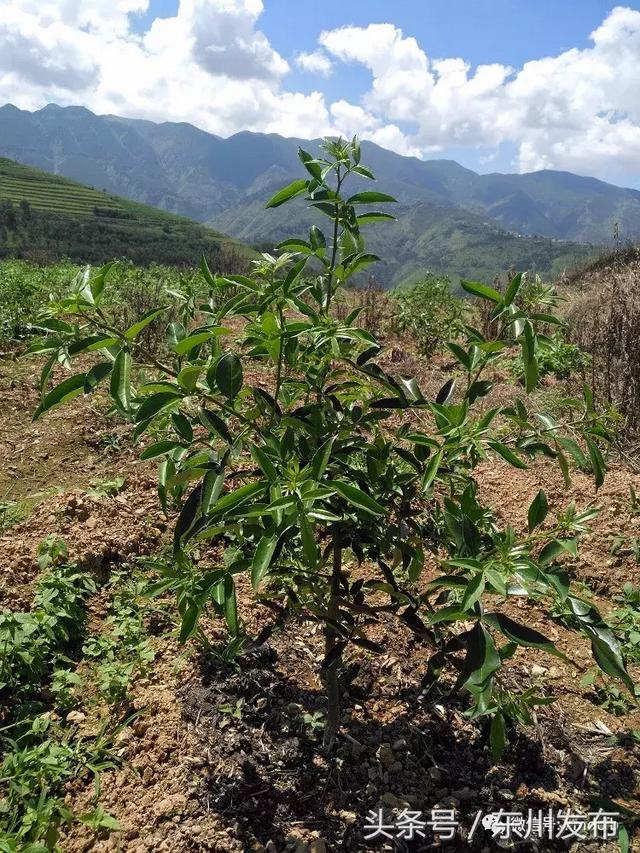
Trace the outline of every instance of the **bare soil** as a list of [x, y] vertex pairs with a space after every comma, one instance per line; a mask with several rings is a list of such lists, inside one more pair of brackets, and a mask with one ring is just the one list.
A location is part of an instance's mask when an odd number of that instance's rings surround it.
[[[509, 663], [508, 678], [515, 688], [538, 684], [558, 701], [540, 708], [531, 730], [512, 730], [506, 756], [493, 767], [485, 724], [467, 719], [463, 700], [444, 694], [435, 705], [422, 702], [418, 687], [429, 652], [409, 631], [384, 618], [371, 635], [388, 643], [389, 653], [380, 658], [359, 650], [350, 654], [344, 680], [343, 730], [334, 757], [324, 758], [312, 715], [324, 709], [324, 692], [318, 673], [324, 642], [317, 626], [307, 623], [276, 629], [265, 645], [248, 649], [233, 665], [179, 646], [169, 631], [154, 638], [156, 658], [152, 671], [133, 685], [135, 720], [119, 734], [113, 750], [120, 767], [102, 775], [100, 803], [120, 822], [121, 830], [101, 839], [76, 822], [62, 841], [63, 851], [172, 851], [275, 851], [476, 850], [493, 850], [489, 835], [479, 831], [470, 843], [466, 838], [477, 812], [557, 808], [586, 814], [600, 797], [640, 813], [640, 743], [631, 733], [640, 729], [640, 712], [615, 717], [593, 702], [593, 692], [579, 683], [591, 663], [587, 646], [535, 608], [513, 604], [513, 615], [554, 639], [575, 666], [532, 650], [520, 650]], [[160, 549], [172, 522], [158, 509], [154, 465], [138, 463], [126, 430], [116, 421], [106, 429], [101, 401], [79, 401], [32, 425], [31, 415], [37, 403], [30, 364], [0, 361], [0, 499], [32, 501], [29, 517], [0, 536], [0, 602], [3, 607], [28, 608], [38, 568], [34, 557], [38, 543], [52, 532], [66, 541], [72, 556], [101, 577], [136, 556]], [[629, 512], [629, 485], [640, 493], [640, 477], [615, 460], [604, 485], [596, 495], [591, 478], [576, 471], [570, 492], [565, 494], [559, 471], [546, 460], [520, 472], [494, 461], [479, 470], [481, 491], [503, 520], [523, 529], [529, 502], [544, 487], [553, 511], [574, 500], [580, 509], [595, 501], [603, 508], [570, 568], [573, 579], [588, 583], [605, 614], [625, 582], [638, 580], [636, 559], [610, 555], [612, 535], [640, 536], [640, 520]], [[364, 841], [366, 813], [383, 805], [388, 810], [456, 809], [462, 830], [452, 843]], [[274, 618], [243, 583], [239, 598], [248, 631], [255, 635]], [[94, 800], [93, 782], [81, 779], [69, 786], [66, 799], [75, 813], [88, 812]], [[88, 485], [116, 474], [126, 477], [124, 488], [116, 496], [89, 497]], [[617, 843], [576, 842], [571, 850], [617, 850]], [[447, 376], [445, 363], [424, 382], [436, 388]], [[566, 842], [545, 842], [520, 849], [568, 849]], [[206, 629], [212, 642], [223, 637], [222, 626], [211, 620]], [[91, 618], [99, 623], [103, 610], [96, 608]]]

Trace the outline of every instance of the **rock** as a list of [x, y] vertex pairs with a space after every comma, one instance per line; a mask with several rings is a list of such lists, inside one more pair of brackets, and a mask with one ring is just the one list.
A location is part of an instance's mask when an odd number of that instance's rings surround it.
[[90, 530], [92, 530], [96, 528], [97, 524], [97, 518], [94, 516], [89, 516], [86, 521], [85, 523], [85, 527]]
[[66, 716], [66, 721], [72, 723], [80, 724], [86, 719], [86, 715], [79, 711], [70, 711]]
[[408, 801], [401, 799], [389, 792], [383, 794], [380, 798], [381, 803], [388, 806], [393, 809], [407, 809], [410, 804]]
[[358, 820], [358, 815], [354, 812], [344, 810], [339, 812], [339, 815], [344, 822], [348, 825], [354, 825]]
[[165, 797], [155, 804], [154, 809], [154, 813], [159, 817], [170, 817], [176, 814], [181, 814], [185, 809], [187, 805], [187, 798], [182, 794], [176, 794]]
[[376, 752], [376, 757], [384, 767], [389, 767], [394, 762], [395, 756], [392, 748], [389, 743], [382, 743]]
[[392, 749], [396, 752], [403, 751], [407, 746], [407, 741], [403, 738], [399, 738], [392, 743]]
[[531, 668], [530, 672], [533, 677], [537, 677], [544, 676], [547, 672], [547, 668], [539, 665], [535, 663]]
[[442, 782], [443, 776], [442, 772], [437, 766], [433, 766], [428, 769], [429, 776], [434, 783], [438, 783]]
[[312, 841], [308, 846], [308, 853], [326, 853], [327, 849], [326, 843], [323, 838], [319, 838]]
[[295, 702], [290, 702], [285, 706], [284, 711], [287, 715], [291, 717], [296, 716], [300, 714], [302, 710], [301, 706]]

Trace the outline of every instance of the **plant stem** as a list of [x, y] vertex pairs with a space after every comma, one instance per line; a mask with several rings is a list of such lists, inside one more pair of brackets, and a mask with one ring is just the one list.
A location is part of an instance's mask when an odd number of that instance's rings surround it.
[[[279, 341], [279, 347], [276, 374], [274, 395], [274, 399], [277, 403], [278, 401], [282, 379], [282, 373], [284, 350], [284, 342], [283, 335], [285, 324], [284, 313], [282, 307], [278, 306], [279, 323], [281, 335]], [[271, 423], [273, 424], [275, 417], [275, 409], [273, 409], [271, 417]]]
[[[331, 751], [335, 742], [339, 726], [340, 716], [340, 698], [338, 676], [341, 659], [341, 652], [332, 661], [325, 671], [325, 683], [328, 703], [327, 714], [324, 732], [323, 744], [327, 751]], [[342, 549], [338, 542], [334, 539], [333, 548], [333, 563], [330, 586], [330, 593], [328, 611], [329, 618], [336, 622], [338, 618], [338, 599], [340, 588]], [[334, 651], [338, 637], [336, 631], [328, 624], [325, 629], [325, 657], [329, 656]]]
[[341, 175], [340, 166], [337, 166], [337, 180], [336, 193], [338, 197], [335, 204], [335, 209], [333, 221], [333, 233], [332, 252], [327, 289], [327, 297], [326, 312], [328, 315], [333, 295], [333, 282], [338, 250], [339, 223], [340, 207], [340, 201], [339, 197], [343, 176]]

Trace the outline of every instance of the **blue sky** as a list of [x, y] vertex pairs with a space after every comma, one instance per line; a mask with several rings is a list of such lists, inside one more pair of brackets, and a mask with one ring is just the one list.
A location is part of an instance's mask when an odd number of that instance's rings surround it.
[[447, 156], [479, 171], [524, 171], [553, 168], [589, 174], [624, 185], [640, 186], [640, 2], [618, 5], [600, 0], [400, 0], [293, 2], [289, 0], [68, 0], [39, 7], [30, 0], [1, 0], [0, 35], [0, 99], [32, 110], [50, 102], [82, 104], [94, 110], [157, 120], [187, 121], [224, 137], [244, 129], [308, 138], [328, 133], [357, 133], [397, 152], [426, 158]]

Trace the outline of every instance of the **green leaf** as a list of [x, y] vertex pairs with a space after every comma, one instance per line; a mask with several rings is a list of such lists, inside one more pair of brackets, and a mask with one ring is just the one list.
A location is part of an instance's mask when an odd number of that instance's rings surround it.
[[120, 410], [126, 414], [130, 412], [131, 390], [131, 355], [127, 350], [121, 349], [115, 359], [111, 373], [110, 392], [113, 399]]
[[386, 213], [374, 211], [359, 215], [356, 218], [359, 226], [375, 223], [381, 221], [396, 221], [396, 217]]
[[87, 394], [91, 393], [101, 381], [105, 379], [111, 373], [113, 366], [113, 362], [100, 362], [95, 365], [87, 372], [84, 385], [84, 393]]
[[235, 353], [227, 353], [220, 358], [216, 366], [215, 377], [217, 386], [226, 397], [231, 400], [235, 398], [242, 387], [243, 381], [243, 373], [241, 361]]
[[256, 589], [268, 571], [277, 544], [278, 538], [276, 534], [262, 536], [254, 553], [251, 566], [251, 579], [253, 588]]
[[172, 423], [175, 430], [180, 437], [189, 444], [193, 441], [193, 428], [188, 418], [180, 412], [174, 412], [171, 416]]
[[[88, 302], [93, 302], [94, 305], [99, 305], [102, 297], [109, 273], [115, 265], [116, 261], [109, 261], [109, 263], [101, 267], [96, 274], [91, 277], [89, 281], [89, 291], [92, 295]], [[87, 295], [86, 288], [83, 294]]]
[[179, 551], [182, 542], [188, 535], [193, 528], [200, 513], [200, 499], [202, 487], [202, 483], [198, 483], [191, 492], [183, 505], [175, 525], [174, 531], [173, 542], [174, 554]]
[[311, 464], [311, 468], [312, 474], [315, 480], [321, 480], [329, 461], [331, 454], [335, 438], [330, 438], [317, 450], [312, 459]]
[[313, 250], [310, 244], [302, 239], [292, 238], [279, 243], [276, 247], [279, 251], [299, 252], [308, 255], [313, 254]]
[[443, 456], [443, 450], [441, 447], [430, 459], [425, 470], [422, 480], [422, 486], [425, 491], [431, 486], [437, 475]]
[[162, 440], [151, 445], [140, 454], [140, 460], [146, 460], [153, 459], [171, 452], [175, 449], [183, 446], [173, 440]]
[[558, 656], [565, 657], [556, 648], [552, 641], [536, 630], [518, 623], [501, 613], [490, 613], [484, 615], [484, 621], [493, 626], [498, 628], [509, 640], [518, 644], [519, 646], [537, 648]]
[[575, 557], [576, 539], [564, 540], [555, 539], [547, 543], [542, 549], [538, 558], [538, 562], [540, 566], [545, 566], [554, 561], [559, 556], [567, 553]]
[[183, 644], [195, 633], [200, 614], [200, 607], [197, 603], [193, 602], [187, 606], [182, 617], [179, 638], [179, 643]]
[[478, 573], [469, 581], [466, 587], [460, 607], [461, 610], [467, 611], [471, 609], [480, 598], [485, 588], [485, 580], [482, 573]]
[[161, 308], [152, 309], [144, 314], [141, 318], [124, 332], [124, 337], [128, 340], [132, 340], [136, 338], [140, 332], [144, 330], [148, 326], [167, 309], [164, 307], [159, 307]]
[[225, 619], [230, 633], [233, 637], [237, 635], [239, 626], [238, 622], [237, 601], [234, 579], [231, 574], [226, 574], [224, 580], [223, 585], [224, 607]]
[[109, 347], [117, 343], [117, 338], [103, 335], [94, 335], [84, 339], [73, 341], [68, 347], [68, 351], [69, 355], [75, 355], [84, 352], [90, 352]]
[[495, 764], [502, 758], [506, 745], [506, 730], [504, 717], [501, 712], [497, 712], [493, 717], [491, 721], [490, 734], [490, 742], [492, 758]]
[[452, 378], [445, 382], [436, 395], [435, 402], [439, 405], [445, 405], [451, 398], [454, 392], [456, 384], [456, 380]]
[[528, 526], [529, 532], [531, 532], [544, 521], [548, 513], [548, 503], [545, 492], [542, 490], [539, 491], [531, 503], [528, 510]]
[[177, 379], [177, 381], [181, 388], [192, 393], [196, 386], [201, 370], [200, 366], [189, 364], [180, 370]]
[[175, 352], [179, 355], [184, 355], [194, 348], [203, 344], [215, 337], [228, 334], [230, 330], [223, 327], [217, 327], [204, 331], [198, 332], [182, 339], [175, 343], [174, 348]]
[[588, 633], [591, 637], [593, 655], [600, 669], [607, 674], [623, 682], [633, 696], [635, 695], [634, 684], [626, 670], [619, 643], [611, 629], [594, 626], [589, 626]]
[[163, 392], [146, 398], [136, 413], [135, 418], [135, 422], [139, 424], [152, 418], [168, 406], [181, 398], [172, 393], [167, 392]]
[[[298, 150], [298, 156], [306, 169], [317, 182], [322, 183], [322, 165], [306, 151], [300, 147]], [[270, 203], [267, 207], [272, 206]]]
[[519, 292], [522, 282], [522, 273], [517, 273], [512, 279], [506, 290], [503, 300], [503, 305], [506, 307], [510, 306]]
[[279, 206], [291, 199], [307, 191], [308, 181], [300, 179], [294, 181], [274, 195], [266, 205], [266, 208], [274, 208]]
[[326, 239], [322, 231], [316, 226], [312, 224], [310, 231], [310, 239], [311, 245], [314, 250], [322, 249], [326, 247]]
[[38, 419], [41, 415], [57, 406], [70, 401], [84, 392], [86, 377], [86, 373], [80, 373], [70, 377], [60, 383], [47, 394], [37, 408], [33, 416], [34, 421]]
[[495, 289], [487, 285], [477, 282], [462, 280], [460, 283], [464, 290], [472, 295], [498, 303], [502, 300], [502, 294]]
[[318, 559], [318, 548], [315, 539], [313, 526], [309, 521], [304, 512], [300, 510], [298, 519], [301, 533], [303, 552], [307, 564], [311, 569], [315, 569]]
[[525, 388], [528, 394], [538, 385], [539, 371], [536, 355], [537, 345], [537, 339], [531, 322], [527, 320], [524, 324], [523, 335], [521, 342], [523, 360], [525, 376]]
[[251, 447], [251, 455], [254, 460], [270, 482], [276, 482], [278, 479], [278, 473], [276, 468], [264, 449], [254, 444]]
[[498, 441], [493, 440], [488, 442], [489, 446], [513, 466], [520, 469], [525, 469], [528, 467], [510, 448]]
[[620, 853], [629, 853], [630, 849], [630, 841], [629, 832], [625, 826], [622, 823], [619, 827], [618, 832], [617, 839]]
[[374, 515], [382, 516], [386, 515], [387, 511], [384, 507], [357, 487], [341, 481], [332, 480], [330, 486], [350, 503], [360, 509]]
[[374, 254], [366, 253], [357, 256], [348, 266], [345, 272], [345, 276], [352, 276], [359, 270], [364, 267], [376, 262], [380, 260], [379, 256]]
[[226, 424], [223, 419], [214, 412], [206, 409], [200, 409], [198, 416], [200, 421], [209, 431], [217, 434], [230, 444], [233, 444], [233, 439]]
[[486, 396], [493, 388], [493, 382], [486, 380], [478, 380], [472, 383], [467, 393], [467, 399], [469, 400], [469, 404], [473, 404], [476, 399]]
[[234, 509], [255, 495], [264, 491], [266, 487], [263, 481], [255, 483], [250, 483], [243, 486], [232, 492], [226, 494], [216, 502], [210, 511], [212, 515], [225, 513], [232, 509]]
[[393, 197], [384, 193], [376, 191], [366, 191], [355, 194], [348, 199], [346, 203], [350, 205], [361, 204], [384, 203], [395, 203], [398, 201]]
[[481, 622], [476, 622], [474, 628], [469, 632], [467, 644], [467, 655], [465, 659], [463, 674], [466, 678], [463, 684], [474, 694], [485, 691], [488, 679], [501, 667], [501, 660], [491, 636]]
[[595, 481], [596, 489], [600, 487], [603, 483], [605, 478], [606, 466], [601, 452], [594, 440], [588, 435], [585, 437]]

